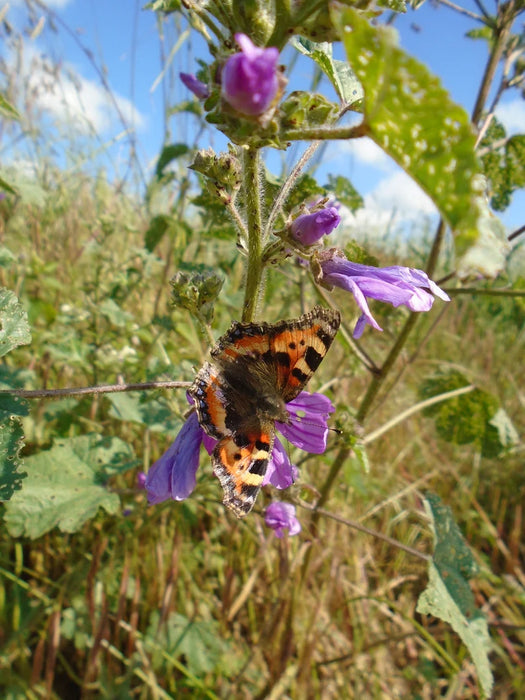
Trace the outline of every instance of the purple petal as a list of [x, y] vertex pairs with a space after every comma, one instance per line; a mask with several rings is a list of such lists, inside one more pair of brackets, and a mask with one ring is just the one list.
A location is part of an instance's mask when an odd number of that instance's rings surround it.
[[376, 330], [383, 331], [372, 315], [366, 300], [365, 296], [357, 284], [352, 278], [339, 274], [330, 274], [323, 278], [330, 284], [343, 288], [352, 293], [362, 313], [362, 314], [356, 325], [353, 335], [354, 338], [359, 338], [367, 324], [373, 326]]
[[264, 476], [262, 486], [266, 485], [270, 483], [275, 487], [279, 489], [284, 489], [290, 487], [296, 480], [298, 476], [298, 471], [296, 466], [291, 463], [286, 450], [278, 438], [275, 438], [271, 457], [269, 461], [266, 472]]
[[297, 447], [311, 453], [320, 454], [326, 450], [326, 444], [328, 433], [328, 426], [327, 422], [330, 414], [335, 410], [330, 400], [322, 394], [316, 393], [301, 392], [298, 397], [285, 405], [291, 421], [287, 424], [276, 422], [276, 427], [287, 440]]
[[208, 88], [204, 83], [197, 79], [194, 75], [180, 72], [179, 76], [184, 85], [199, 99], [202, 100], [209, 98], [209, 92]]
[[290, 537], [297, 534], [301, 531], [301, 525], [296, 516], [296, 509], [292, 504], [275, 501], [268, 506], [265, 515], [265, 521], [266, 525], [274, 530], [277, 537], [282, 538], [285, 530], [288, 529]]
[[290, 230], [293, 237], [304, 245], [311, 245], [315, 243], [325, 235], [329, 235], [340, 222], [341, 218], [336, 207], [332, 206], [327, 208], [322, 209], [314, 213], [300, 215], [292, 222]]
[[168, 499], [183, 500], [189, 496], [195, 487], [200, 448], [203, 436], [203, 432], [200, 427], [196, 413], [191, 413], [174, 442], [162, 456], [151, 467], [146, 478], [145, 486], [150, 504], [156, 504]]
[[277, 73], [278, 50], [273, 47], [265, 49], [255, 46], [247, 36], [242, 34], [236, 34], [235, 38], [242, 52], [232, 55], [226, 62], [222, 71], [222, 96], [237, 111], [247, 115], [256, 116], [261, 114], [269, 108], [277, 93], [279, 85]]

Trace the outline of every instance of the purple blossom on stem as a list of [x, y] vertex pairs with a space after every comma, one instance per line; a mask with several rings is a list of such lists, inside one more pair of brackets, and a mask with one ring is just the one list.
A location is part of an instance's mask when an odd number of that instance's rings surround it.
[[282, 538], [285, 530], [288, 529], [290, 537], [297, 534], [301, 531], [301, 525], [296, 516], [296, 508], [291, 504], [282, 502], [274, 501], [267, 507], [265, 515], [265, 521], [266, 525], [274, 530], [277, 537]]
[[446, 301], [450, 300], [447, 294], [432, 281], [424, 271], [407, 267], [395, 266], [380, 268], [352, 262], [346, 259], [342, 252], [335, 248], [318, 253], [316, 260], [318, 265], [317, 280], [325, 285], [340, 287], [352, 293], [362, 313], [355, 327], [353, 337], [360, 338], [367, 323], [378, 330], [383, 331], [370, 312], [366, 299], [370, 298], [389, 303], [396, 307], [404, 304], [412, 311], [429, 311], [433, 304], [434, 295]]
[[200, 100], [204, 100], [208, 98], [210, 94], [208, 88], [204, 83], [197, 79], [194, 75], [181, 72], [179, 76], [184, 85]]
[[[178, 501], [186, 499], [195, 488], [201, 443], [210, 454], [217, 441], [209, 437], [200, 426], [196, 413], [192, 412], [173, 443], [168, 449], [152, 466], [147, 475], [145, 483], [149, 503], [156, 504], [171, 498]], [[325, 451], [328, 432], [327, 419], [334, 408], [328, 398], [321, 394], [303, 392], [297, 397], [286, 405], [290, 420], [289, 424], [276, 422], [276, 427], [293, 445], [314, 453], [321, 453]], [[262, 485], [270, 483], [278, 489], [288, 488], [296, 479], [298, 475], [297, 468], [291, 462], [281, 442], [276, 438], [265, 476]]]
[[239, 33], [234, 36], [242, 51], [233, 55], [226, 61], [222, 71], [222, 96], [234, 109], [243, 114], [251, 116], [261, 115], [270, 107], [279, 89], [279, 81], [277, 73], [278, 49], [274, 47], [262, 48], [255, 46], [247, 35]]
[[338, 210], [334, 205], [315, 212], [298, 216], [292, 223], [290, 229], [292, 236], [303, 245], [307, 246], [312, 245], [321, 239], [323, 235], [328, 235], [337, 227], [341, 220]]

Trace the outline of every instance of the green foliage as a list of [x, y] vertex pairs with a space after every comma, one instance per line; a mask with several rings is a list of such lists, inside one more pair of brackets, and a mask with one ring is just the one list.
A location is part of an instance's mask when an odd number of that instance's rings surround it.
[[[152, 663], [157, 671], [165, 673], [170, 669], [169, 656], [177, 658], [184, 657], [189, 673], [198, 676], [211, 672], [219, 667], [227, 664], [227, 658], [231, 659], [229, 646], [221, 637], [217, 623], [213, 620], [205, 621], [196, 621], [178, 613], [171, 613], [165, 623], [159, 626], [159, 615], [155, 610], [151, 616], [145, 642], [146, 649], [151, 652]], [[228, 673], [232, 674], [233, 668], [229, 666]]]
[[462, 254], [477, 238], [477, 210], [474, 204], [475, 191], [473, 179], [479, 168], [474, 149], [475, 141], [473, 131], [465, 110], [453, 103], [437, 78], [430, 73], [426, 67], [397, 47], [394, 31], [386, 27], [375, 27], [353, 10], [334, 10], [349, 62], [365, 90], [364, 109], [364, 131], [413, 178], [432, 199], [456, 235], [456, 250]]
[[339, 109], [338, 105], [326, 99], [323, 95], [301, 91], [294, 91], [288, 95], [280, 105], [281, 126], [285, 129], [309, 128], [328, 125], [334, 122], [338, 115]]
[[117, 494], [109, 492], [106, 487], [108, 479], [116, 474], [124, 472], [136, 466], [131, 447], [118, 438], [101, 438], [96, 435], [87, 435], [74, 438], [57, 440], [51, 449], [30, 456], [25, 459], [28, 475], [21, 488], [6, 505], [5, 523], [12, 537], [24, 536], [35, 539], [58, 526], [62, 532], [75, 532], [101, 508], [114, 515], [120, 511], [120, 500]]
[[337, 201], [346, 207], [353, 213], [363, 206], [363, 198], [348, 179], [340, 175], [337, 176], [329, 175], [327, 189], [334, 194]]
[[[476, 389], [470, 392], [426, 408], [423, 414], [434, 419], [438, 434], [448, 442], [459, 445], [474, 443], [485, 457], [494, 457], [517, 443], [517, 434], [509, 418], [499, 404], [498, 398], [483, 389]], [[419, 392], [422, 401], [453, 390], [468, 386], [469, 382], [463, 374], [456, 370], [446, 370], [439, 372], [425, 380], [421, 385]]]
[[346, 105], [354, 105], [362, 100], [364, 96], [363, 88], [356, 75], [348, 63], [333, 58], [333, 51], [331, 43], [325, 43], [317, 44], [303, 37], [298, 37], [294, 43], [294, 47], [303, 54], [314, 60], [331, 82], [342, 102]]
[[22, 345], [31, 343], [31, 335], [26, 312], [14, 293], [4, 288], [0, 289], [0, 356], [4, 356], [15, 348]]
[[20, 419], [12, 414], [6, 419], [6, 401], [4, 397], [0, 397], [0, 403], [2, 416], [2, 420], [0, 424], [0, 501], [7, 501], [12, 497], [14, 492], [19, 490], [22, 484], [22, 480], [26, 477], [26, 473], [20, 470], [22, 463], [19, 453], [24, 443], [24, 437], [22, 425]]
[[155, 172], [157, 178], [161, 178], [165, 173], [166, 167], [173, 162], [173, 160], [180, 158], [190, 152], [189, 148], [186, 144], [180, 143], [168, 144], [164, 146], [157, 161]]
[[479, 572], [469, 548], [453, 518], [450, 508], [442, 505], [439, 498], [432, 494], [427, 494], [425, 501], [434, 532], [434, 554], [429, 566], [429, 584], [418, 600], [417, 611], [422, 614], [429, 614], [448, 622], [461, 638], [469, 650], [475, 664], [481, 686], [486, 697], [490, 696], [493, 685], [493, 679], [488, 658], [490, 643], [486, 618], [476, 607], [474, 597], [468, 583], [469, 579]]
[[482, 154], [481, 160], [485, 174], [489, 182], [489, 194], [491, 206], [497, 211], [503, 211], [510, 205], [513, 193], [517, 190], [525, 187], [525, 134], [519, 134], [508, 137], [503, 125], [494, 117], [481, 144]]
[[153, 432], [169, 433], [176, 434], [182, 425], [180, 420], [173, 416], [173, 408], [165, 400], [152, 398], [145, 392], [132, 394], [123, 392], [108, 395], [108, 399], [111, 404], [109, 415], [118, 420], [132, 422], [146, 427]]

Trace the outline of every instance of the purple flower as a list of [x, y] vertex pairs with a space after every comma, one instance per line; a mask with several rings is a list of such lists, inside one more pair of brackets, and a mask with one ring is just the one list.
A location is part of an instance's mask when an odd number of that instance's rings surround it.
[[279, 89], [279, 81], [277, 73], [278, 49], [274, 47], [266, 48], [260, 48], [254, 45], [247, 35], [239, 33], [234, 36], [242, 52], [233, 55], [227, 60], [222, 71], [222, 96], [235, 110], [246, 115], [255, 116], [262, 114], [270, 107]]
[[428, 311], [432, 307], [435, 295], [446, 301], [450, 300], [447, 294], [441, 289], [421, 270], [398, 266], [379, 268], [348, 261], [341, 251], [334, 249], [319, 252], [316, 259], [319, 267], [316, 280], [326, 285], [340, 287], [352, 293], [362, 313], [353, 332], [354, 338], [360, 338], [367, 323], [378, 330], [382, 330], [370, 312], [366, 298], [370, 298], [389, 303], [396, 307], [404, 304], [412, 311]]
[[[196, 413], [192, 411], [174, 442], [168, 449], [151, 467], [147, 475], [145, 485], [149, 503], [156, 504], [168, 499], [183, 500], [190, 495], [196, 485], [196, 472], [198, 467], [201, 442], [209, 453], [213, 451], [216, 441], [208, 436], [200, 426]], [[293, 445], [314, 453], [321, 453], [325, 451], [328, 432], [327, 420], [329, 415], [334, 409], [329, 399], [318, 393], [303, 392], [286, 406], [289, 414], [290, 424], [276, 423], [276, 427]], [[270, 483], [278, 489], [288, 488], [296, 479], [298, 474], [297, 468], [292, 464], [281, 442], [276, 438], [265, 476], [262, 485]]]
[[141, 471], [137, 472], [136, 483], [137, 488], [142, 490], [145, 489], [146, 480], [147, 476], [145, 472]]
[[301, 243], [306, 246], [312, 245], [322, 238], [323, 235], [327, 235], [331, 233], [341, 220], [338, 210], [335, 206], [330, 206], [313, 213], [300, 215], [292, 222], [290, 230], [293, 237]]
[[194, 75], [180, 72], [179, 76], [184, 85], [200, 100], [204, 100], [208, 98], [210, 94], [208, 88], [204, 83], [197, 79]]
[[266, 525], [274, 530], [277, 537], [282, 538], [286, 528], [289, 532], [290, 537], [297, 534], [301, 531], [301, 525], [296, 516], [296, 508], [291, 504], [282, 502], [274, 501], [267, 507], [265, 515], [265, 521]]

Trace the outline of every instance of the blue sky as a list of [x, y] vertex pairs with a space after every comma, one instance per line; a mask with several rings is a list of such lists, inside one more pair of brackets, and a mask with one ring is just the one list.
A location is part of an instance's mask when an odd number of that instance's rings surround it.
[[[195, 57], [209, 58], [200, 40], [188, 41], [172, 21], [164, 25], [166, 54], [181, 40], [167, 72], [161, 76], [162, 64], [157, 20], [154, 13], [142, 9], [145, 1], [129, 0], [51, 0], [48, 4], [54, 14], [51, 18], [35, 7], [35, 19], [43, 18], [31, 37], [26, 35], [23, 42], [23, 60], [19, 78], [26, 81], [28, 88], [39, 94], [39, 106], [64, 128], [76, 130], [83, 135], [95, 134], [110, 171], [124, 167], [129, 151], [129, 135], [124, 132], [125, 126], [131, 131], [145, 174], [154, 163], [163, 140], [165, 103], [173, 104], [189, 96], [176, 77], [178, 70], [195, 71]], [[470, 112], [486, 61], [485, 42], [465, 40], [465, 32], [479, 25], [445, 7], [437, 8], [426, 3], [417, 11], [398, 16], [394, 24], [399, 34], [402, 47], [429, 66], [441, 79], [453, 98]], [[328, 172], [340, 173], [351, 179], [366, 198], [366, 210], [360, 213], [359, 226], [387, 227], [394, 207], [397, 216], [408, 219], [433, 212], [431, 203], [404, 174], [367, 139], [341, 144], [327, 148], [319, 173], [321, 182]], [[510, 131], [525, 130], [525, 104], [518, 91], [507, 95], [499, 115]], [[172, 141], [192, 141], [199, 126], [192, 117], [170, 121]], [[45, 79], [46, 71], [42, 55], [60, 65], [61, 85], [45, 95], [39, 87]], [[510, 230], [522, 225], [525, 198], [521, 192], [502, 218]], [[22, 27], [27, 14], [21, 0], [11, 4], [4, 17], [16, 27]], [[307, 87], [310, 71], [309, 63], [302, 61], [294, 75], [298, 82], [290, 89]], [[222, 149], [225, 143], [221, 136], [211, 134], [212, 145]], [[332, 88], [327, 84], [319, 88], [330, 98], [336, 99]], [[463, 8], [477, 11], [476, 5], [468, 0], [461, 0]], [[13, 49], [4, 48], [3, 60], [12, 61]]]

